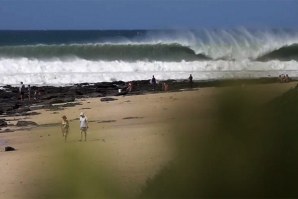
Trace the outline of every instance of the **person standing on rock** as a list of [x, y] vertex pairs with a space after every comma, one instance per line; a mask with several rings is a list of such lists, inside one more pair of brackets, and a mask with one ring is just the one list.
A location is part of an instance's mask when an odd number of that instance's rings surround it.
[[167, 83], [165, 82], [163, 82], [162, 85], [162, 90], [167, 92], [169, 87]]
[[62, 117], [61, 129], [62, 131], [62, 136], [64, 137], [64, 141], [66, 142], [69, 131], [69, 122], [66, 116], [64, 114]]
[[126, 91], [130, 93], [132, 90], [132, 85], [133, 87], [132, 82], [129, 82], [127, 87]]
[[193, 78], [191, 73], [188, 79], [189, 79], [190, 88], [193, 88]]
[[155, 91], [157, 82], [156, 81], [155, 76], [154, 78], [154, 74], [151, 80], [151, 83], [153, 87], [154, 92]]
[[25, 89], [25, 85], [22, 83], [24, 82], [20, 82], [21, 84], [19, 88], [19, 92], [21, 100], [22, 102], [24, 99]]
[[85, 140], [86, 142], [87, 134], [88, 124], [88, 120], [84, 113], [82, 111], [80, 114], [80, 128], [81, 134], [81, 138], [80, 142], [81, 141], [83, 140], [83, 135], [84, 133]]
[[31, 86], [29, 84], [27, 90], [28, 88], [28, 99], [30, 103], [31, 100]]

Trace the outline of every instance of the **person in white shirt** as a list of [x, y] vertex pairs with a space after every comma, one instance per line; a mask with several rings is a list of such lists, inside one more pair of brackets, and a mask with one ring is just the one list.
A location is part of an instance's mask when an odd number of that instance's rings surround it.
[[81, 142], [83, 138], [83, 134], [84, 132], [85, 142], [86, 140], [87, 134], [88, 124], [88, 120], [86, 116], [85, 116], [83, 112], [81, 112], [80, 115], [80, 124], [81, 136], [81, 140], [80, 140]]

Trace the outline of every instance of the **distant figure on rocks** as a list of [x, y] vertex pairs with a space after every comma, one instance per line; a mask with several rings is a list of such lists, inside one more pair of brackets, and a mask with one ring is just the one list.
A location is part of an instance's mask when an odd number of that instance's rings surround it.
[[281, 83], [291, 82], [290, 81], [290, 79], [287, 73], [285, 76], [284, 74], [281, 74], [281, 76], [280, 74], [278, 78]]
[[24, 99], [25, 89], [25, 85], [22, 83], [24, 82], [20, 82], [21, 84], [19, 88], [19, 92], [21, 100], [22, 102]]
[[64, 114], [62, 117], [61, 128], [63, 138], [64, 136], [64, 141], [66, 142], [69, 131], [69, 122], [66, 116]]
[[189, 79], [190, 88], [194, 87], [193, 86], [193, 78], [191, 73], [188, 79]]
[[153, 74], [153, 78], [152, 76], [151, 83], [154, 91], [156, 88], [156, 80]]
[[278, 76], [280, 77], [278, 78], [281, 84], [282, 82], [283, 84], [285, 77], [285, 76], [286, 75], [282, 74]]
[[85, 142], [86, 140], [87, 134], [88, 124], [88, 120], [86, 116], [85, 116], [83, 112], [81, 112], [80, 115], [80, 125], [81, 135], [81, 139], [80, 141], [84, 140], [83, 139], [83, 134], [84, 132]]
[[168, 91], [169, 86], [168, 85], [167, 83], [163, 82], [162, 87], [163, 92], [164, 91]]
[[31, 101], [31, 86], [29, 84], [27, 90], [28, 88], [28, 100]]
[[39, 98], [41, 94], [38, 88], [37, 87], [34, 91], [34, 100], [39, 100]]
[[287, 73], [285, 76], [285, 82], [290, 82], [290, 79]]
[[127, 92], [131, 92], [132, 90], [133, 85], [132, 82], [129, 82], [128, 85], [127, 90], [126, 88]]

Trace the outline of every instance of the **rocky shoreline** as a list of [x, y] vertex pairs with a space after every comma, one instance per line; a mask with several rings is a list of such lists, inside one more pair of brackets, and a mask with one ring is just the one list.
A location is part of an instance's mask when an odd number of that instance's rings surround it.
[[[128, 82], [119, 81], [111, 82], [89, 83], [84, 83], [58, 87], [54, 86], [38, 86], [40, 87], [32, 86], [31, 89], [31, 100], [28, 99], [28, 93], [25, 93], [25, 98], [22, 102], [19, 98], [19, 88], [8, 85], [2, 87], [0, 91], [0, 133], [9, 132], [11, 131], [8, 129], [2, 130], [1, 127], [7, 127], [7, 123], [4, 117], [19, 116], [24, 116], [38, 114], [33, 110], [42, 109], [48, 109], [53, 110], [78, 105], [75, 101], [76, 99], [85, 98], [101, 98], [101, 101], [108, 101], [113, 100], [113, 96], [126, 95], [137, 95], [163, 92], [161, 81], [154, 90], [148, 80], [132, 81], [133, 88], [129, 93], [127, 89]], [[172, 80], [162, 81], [169, 86], [168, 92], [174, 92], [205, 87], [214, 87], [261, 83], [272, 83], [277, 82], [276, 78], [262, 78], [258, 79], [224, 80], [200, 81], [193, 82], [192, 88], [187, 80]], [[24, 121], [18, 121], [17, 126], [36, 125], [38, 124], [27, 123]], [[38, 94], [34, 96], [35, 90]]]

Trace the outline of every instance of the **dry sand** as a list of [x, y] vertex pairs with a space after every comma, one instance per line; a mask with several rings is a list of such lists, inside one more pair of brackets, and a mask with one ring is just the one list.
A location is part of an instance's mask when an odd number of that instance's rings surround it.
[[[34, 198], [36, 191], [46, 189], [56, 183], [55, 178], [55, 169], [59, 168], [59, 158], [66, 159], [71, 152], [78, 153], [80, 162], [90, 162], [113, 181], [113, 184], [129, 197], [137, 196], [148, 179], [153, 177], [162, 168], [175, 157], [175, 142], [172, 130], [174, 124], [192, 119], [192, 109], [198, 110], [201, 116], [198, 120], [203, 129], [208, 127], [212, 120], [215, 109], [216, 95], [228, 88], [217, 88], [211, 87], [179, 92], [172, 92], [132, 96], [114, 97], [119, 100], [108, 102], [101, 102], [99, 98], [86, 99], [78, 100], [83, 104], [55, 111], [41, 110], [35, 111], [42, 114], [24, 117], [5, 118], [16, 120], [10, 123], [15, 123], [18, 119], [33, 121], [40, 125], [53, 124], [46, 126], [40, 126], [32, 129], [0, 134], [0, 141], [1, 149], [8, 145], [18, 149], [12, 152], [0, 152], [0, 185], [0, 198]], [[243, 89], [254, 90], [256, 98], [260, 99], [260, 103], [264, 103], [285, 92], [297, 84], [293, 82], [285, 84], [268, 84], [244, 86]], [[89, 120], [89, 126], [87, 142], [80, 142], [79, 123], [78, 118], [81, 111], [86, 114]], [[67, 143], [64, 143], [58, 123], [61, 123], [61, 115], [66, 115], [70, 121], [70, 132]], [[68, 170], [75, 166], [70, 164], [66, 166]], [[79, 181], [82, 179], [76, 178], [72, 180]], [[44, 194], [44, 198], [52, 196]]]

